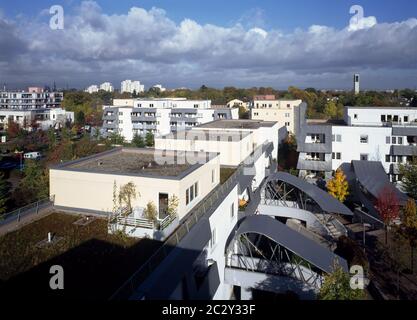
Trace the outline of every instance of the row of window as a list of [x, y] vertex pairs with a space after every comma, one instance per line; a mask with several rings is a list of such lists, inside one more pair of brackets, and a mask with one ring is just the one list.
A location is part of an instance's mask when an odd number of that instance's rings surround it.
[[190, 187], [186, 190], [186, 205], [187, 205], [193, 201], [194, 199], [198, 197], [198, 193], [199, 191], [198, 186], [198, 182], [196, 182]]
[[[342, 153], [338, 152], [333, 152], [332, 155], [332, 159], [335, 160], [341, 160], [342, 158]], [[363, 161], [368, 161], [369, 157], [369, 155], [367, 154], [360, 154], [360, 160]]]
[[411, 156], [400, 156], [390, 155], [386, 155], [385, 158], [385, 162], [388, 163], [403, 163], [405, 159], [407, 162], [411, 162], [413, 157]]

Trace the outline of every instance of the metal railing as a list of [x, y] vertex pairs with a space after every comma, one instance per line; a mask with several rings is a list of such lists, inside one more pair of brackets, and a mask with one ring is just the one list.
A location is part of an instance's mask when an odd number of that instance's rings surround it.
[[54, 196], [45, 198], [10, 212], [0, 215], [0, 226], [8, 224], [14, 222], [20, 222], [22, 218], [32, 214], [38, 214], [42, 210], [53, 206], [54, 202]]
[[157, 221], [145, 218], [136, 218], [128, 215], [127, 208], [124, 208], [115, 214], [110, 215], [108, 219], [110, 224], [115, 224], [123, 226], [127, 226], [131, 227], [158, 230], [164, 230], [176, 219], [176, 215], [169, 215], [162, 220], [161, 221]]
[[148, 260], [145, 264], [140, 267], [110, 298], [110, 300], [121, 300], [128, 299], [145, 279], [150, 276], [154, 269], [156, 267], [164, 260], [175, 246], [180, 242], [196, 223], [200, 220], [203, 215], [212, 210], [215, 209], [215, 205], [219, 200], [224, 199], [227, 194], [233, 189], [238, 182], [238, 178], [243, 172], [244, 166], [240, 165], [237, 170], [233, 173], [225, 183], [217, 187], [193, 208], [184, 221], [179, 226], [174, 233], [169, 236], [164, 243]]

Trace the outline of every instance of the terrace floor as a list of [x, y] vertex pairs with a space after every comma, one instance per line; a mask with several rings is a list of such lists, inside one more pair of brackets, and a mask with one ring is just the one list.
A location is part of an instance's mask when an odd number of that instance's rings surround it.
[[[107, 230], [107, 220], [98, 218], [86, 225], [78, 225], [74, 224], [81, 216], [58, 213], [52, 213], [46, 217], [5, 235], [0, 237], [0, 299], [8, 299], [20, 297], [51, 298], [104, 300], [109, 298], [124, 282], [142, 264], [161, 246], [161, 242], [152, 240], [127, 238], [121, 235], [108, 235]], [[54, 265], [61, 265], [64, 270], [64, 290], [52, 290], [48, 287], [51, 276], [49, 269]], [[47, 239], [47, 232], [53, 232], [60, 240], [50, 246], [42, 247], [37, 246], [41, 241]]]

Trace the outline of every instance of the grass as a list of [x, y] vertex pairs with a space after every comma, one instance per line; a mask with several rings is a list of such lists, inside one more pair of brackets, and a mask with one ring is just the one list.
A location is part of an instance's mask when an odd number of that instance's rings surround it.
[[224, 184], [236, 170], [236, 168], [227, 168], [223, 167], [221, 168], [220, 169], [220, 184]]
[[[97, 219], [86, 226], [79, 226], [72, 224], [81, 217], [60, 213], [54, 213], [20, 229], [0, 237], [0, 297], [20, 296], [24, 291], [26, 296], [31, 293], [36, 297], [75, 299], [106, 299], [148, 259], [162, 243], [152, 240], [127, 238], [119, 235], [108, 235], [107, 230], [107, 221], [103, 219]], [[64, 290], [52, 291], [49, 287], [50, 274], [49, 270], [52, 265], [61, 265], [64, 270]], [[40, 249], [36, 247], [37, 243], [47, 238], [47, 232], [52, 232], [64, 239], [56, 244], [46, 248]]]

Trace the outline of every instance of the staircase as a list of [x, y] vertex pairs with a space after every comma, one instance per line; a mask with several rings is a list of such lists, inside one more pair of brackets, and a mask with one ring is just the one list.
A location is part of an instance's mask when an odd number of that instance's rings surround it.
[[[330, 236], [337, 240], [340, 236], [347, 235], [335, 226], [337, 222], [336, 218], [331, 215], [317, 214], [316, 215], [318, 219], [328, 231]], [[341, 226], [343, 226], [342, 223]]]

